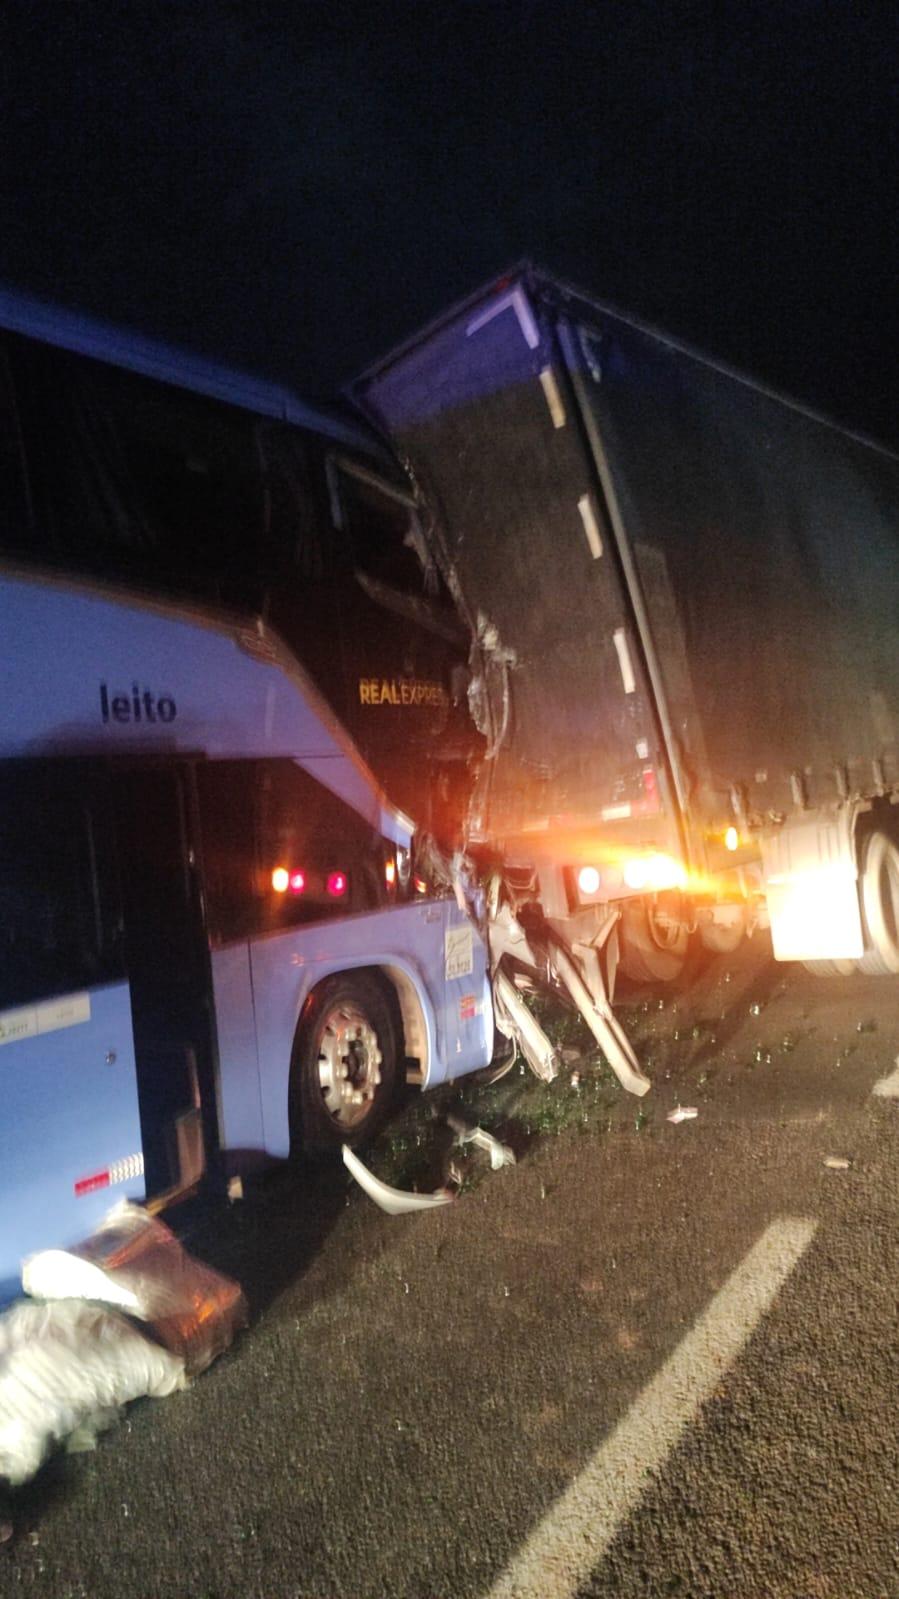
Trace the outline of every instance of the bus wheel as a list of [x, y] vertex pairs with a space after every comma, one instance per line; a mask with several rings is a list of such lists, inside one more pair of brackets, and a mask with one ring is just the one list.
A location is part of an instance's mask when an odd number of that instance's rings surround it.
[[667, 914], [663, 906], [644, 900], [624, 901], [619, 928], [620, 971], [634, 982], [673, 982], [681, 975], [686, 961], [689, 936], [687, 928], [681, 920]]
[[325, 979], [308, 998], [297, 1030], [291, 1067], [290, 1112], [292, 1147], [307, 1151], [335, 1149], [345, 1142], [356, 1147], [371, 1138], [384, 1123], [396, 1099], [399, 1083], [399, 1056], [396, 1025], [387, 996], [377, 982], [366, 973], [348, 973]]

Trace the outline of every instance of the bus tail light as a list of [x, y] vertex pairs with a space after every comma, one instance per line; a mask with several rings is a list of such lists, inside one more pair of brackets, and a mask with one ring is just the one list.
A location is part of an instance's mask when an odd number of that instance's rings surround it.
[[343, 871], [334, 871], [328, 875], [326, 886], [328, 895], [333, 898], [339, 898], [346, 895], [348, 888], [348, 877]]
[[292, 894], [301, 894], [305, 891], [306, 883], [305, 874], [300, 870], [291, 870], [289, 877], [289, 887]]

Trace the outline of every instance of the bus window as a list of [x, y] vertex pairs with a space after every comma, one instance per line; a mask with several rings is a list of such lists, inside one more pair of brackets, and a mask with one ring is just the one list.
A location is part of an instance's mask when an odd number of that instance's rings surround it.
[[256, 438], [264, 477], [265, 495], [265, 535], [260, 547], [260, 567], [266, 578], [289, 583], [298, 577], [317, 584], [332, 573], [335, 558], [333, 532], [329, 524], [322, 496], [316, 493], [313, 453], [307, 438], [295, 429], [261, 420], [257, 425]]
[[25, 551], [31, 543], [31, 510], [18, 415], [11, 376], [6, 343], [0, 345], [0, 524], [4, 528], [3, 541], [6, 547], [16, 551]]
[[29, 468], [37, 486], [36, 515], [47, 556], [67, 568], [140, 581], [198, 598], [241, 600], [250, 607], [255, 603], [247, 579], [254, 569], [253, 546], [264, 526], [264, 496], [253, 419], [231, 406], [70, 353], [16, 338], [9, 344]]
[[407, 494], [394, 489], [371, 472], [339, 457], [332, 457], [329, 462], [332, 515], [335, 525], [343, 532], [355, 567], [363, 577], [405, 595], [446, 599], [437, 569]]
[[27, 1003], [122, 978], [124, 969], [113, 856], [110, 849], [108, 819], [99, 796], [76, 770], [22, 762], [0, 765], [0, 1008]]
[[248, 760], [201, 763], [197, 768], [197, 787], [200, 815], [207, 926], [211, 945], [215, 947], [252, 936], [259, 930], [262, 904], [256, 866], [255, 823], [255, 799], [259, 762]]
[[213, 946], [267, 932], [377, 908], [392, 903], [406, 892], [397, 875], [395, 851], [355, 811], [290, 760], [204, 763], [197, 768], [207, 920]]

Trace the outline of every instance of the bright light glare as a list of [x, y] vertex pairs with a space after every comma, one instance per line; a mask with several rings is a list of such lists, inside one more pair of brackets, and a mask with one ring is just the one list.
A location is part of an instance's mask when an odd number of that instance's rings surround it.
[[578, 873], [578, 888], [580, 893], [586, 895], [596, 894], [600, 886], [600, 872], [593, 866], [583, 866]]
[[287, 890], [290, 880], [290, 875], [287, 869], [283, 867], [277, 867], [272, 871], [271, 880], [273, 890], [277, 893], [283, 893]]
[[634, 858], [625, 864], [623, 872], [624, 880], [628, 887], [636, 891], [662, 891], [685, 887], [687, 873], [682, 863], [669, 856], [661, 854]]
[[726, 832], [724, 840], [726, 848], [732, 852], [737, 850], [739, 846], [739, 835], [737, 829], [733, 826], [729, 826]]

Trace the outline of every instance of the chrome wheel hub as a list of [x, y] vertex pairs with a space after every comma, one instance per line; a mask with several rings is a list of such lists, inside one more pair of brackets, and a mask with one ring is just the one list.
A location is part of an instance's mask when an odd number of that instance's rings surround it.
[[379, 1047], [377, 1035], [363, 1011], [352, 1005], [342, 1004], [327, 1012], [321, 1027], [318, 1050], [319, 1081], [325, 1107], [334, 1122], [343, 1128], [350, 1128], [361, 1122], [369, 1112], [381, 1080], [382, 1053]]

